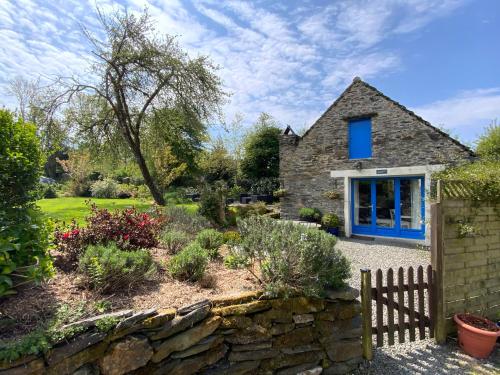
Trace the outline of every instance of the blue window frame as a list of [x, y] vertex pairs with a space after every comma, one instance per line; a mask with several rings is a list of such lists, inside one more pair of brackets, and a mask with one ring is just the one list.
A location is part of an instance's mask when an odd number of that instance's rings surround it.
[[372, 126], [370, 117], [364, 119], [350, 120], [348, 126], [348, 137], [349, 159], [355, 159], [368, 158], [372, 157]]
[[403, 176], [399, 177], [369, 178], [351, 179], [351, 226], [353, 234], [385, 236], [415, 239], [425, 239], [425, 192], [423, 176]]

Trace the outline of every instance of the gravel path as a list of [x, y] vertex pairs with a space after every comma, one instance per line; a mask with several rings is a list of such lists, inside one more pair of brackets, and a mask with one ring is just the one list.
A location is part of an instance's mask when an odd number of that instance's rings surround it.
[[[487, 360], [478, 360], [463, 354], [455, 341], [450, 339], [447, 344], [442, 346], [436, 344], [432, 338], [393, 346], [374, 349], [374, 360], [359, 370], [358, 374], [381, 374], [385, 375], [402, 374], [475, 374], [479, 375], [500, 374], [500, 351], [499, 344], [491, 357]], [[338, 241], [337, 247], [351, 262], [352, 277], [349, 282], [353, 287], [360, 288], [360, 268], [368, 268], [372, 270], [372, 282], [374, 282], [374, 273], [379, 267], [384, 271], [391, 267], [396, 271], [401, 266], [406, 269], [411, 266], [415, 268], [421, 265], [425, 267], [430, 264], [430, 252], [415, 245], [379, 240], [371, 241], [343, 239]]]
[[375, 271], [379, 268], [384, 271], [391, 267], [395, 272], [397, 276], [397, 269], [402, 266], [406, 269], [411, 266], [415, 268], [421, 265], [425, 267], [430, 264], [430, 251], [418, 248], [416, 245], [409, 245], [398, 242], [394, 242], [379, 240], [370, 241], [360, 240], [340, 239], [336, 246], [351, 262], [351, 266], [352, 276], [349, 282], [351, 286], [360, 289], [360, 268], [368, 268], [372, 270], [372, 283], [374, 283], [375, 277]]

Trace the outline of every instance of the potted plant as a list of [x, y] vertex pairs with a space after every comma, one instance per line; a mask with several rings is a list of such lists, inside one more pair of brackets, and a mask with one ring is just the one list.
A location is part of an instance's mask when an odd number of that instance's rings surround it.
[[322, 221], [322, 225], [328, 233], [333, 234], [331, 235], [339, 236], [339, 234], [340, 218], [336, 215], [332, 213], [330, 214], [325, 214], [322, 218], [321, 223]]
[[316, 208], [312, 208], [304, 207], [299, 210], [299, 215], [300, 219], [305, 221], [312, 222], [316, 222], [316, 223], [320, 222], [322, 216], [320, 210]]
[[466, 313], [462, 314], [454, 314], [454, 320], [457, 325], [459, 346], [464, 350], [464, 352], [476, 358], [487, 358], [493, 350], [497, 339], [500, 335], [500, 328], [493, 322], [483, 317], [471, 314]]

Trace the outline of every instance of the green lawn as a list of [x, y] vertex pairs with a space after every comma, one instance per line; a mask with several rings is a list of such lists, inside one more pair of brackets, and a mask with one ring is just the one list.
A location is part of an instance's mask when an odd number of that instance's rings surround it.
[[[73, 218], [80, 224], [83, 224], [85, 217], [89, 215], [89, 209], [85, 202], [90, 198], [74, 197], [60, 197], [62, 198], [44, 199], [37, 201], [38, 205], [47, 216], [56, 221], [70, 223]], [[106, 208], [112, 210], [134, 207], [141, 211], [145, 211], [152, 205], [151, 201], [135, 199], [115, 199], [93, 198], [90, 200], [100, 208]], [[178, 206], [186, 207], [189, 211], [193, 212], [197, 210], [197, 204], [182, 204]]]

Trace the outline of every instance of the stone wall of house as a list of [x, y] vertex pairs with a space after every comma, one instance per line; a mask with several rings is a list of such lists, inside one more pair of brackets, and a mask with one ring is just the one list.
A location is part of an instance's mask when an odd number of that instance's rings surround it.
[[438, 304], [438, 315], [445, 319], [445, 334], [456, 330], [452, 318], [455, 313], [469, 312], [482, 314], [496, 320], [500, 315], [500, 204], [492, 204], [454, 199], [446, 199], [435, 205], [434, 210], [439, 209], [440, 213], [434, 216], [432, 226], [434, 241], [432, 246], [433, 254], [433, 268], [439, 273], [438, 284], [439, 292], [442, 297], [442, 304]]
[[[75, 323], [87, 327], [85, 332], [67, 342], [56, 346], [42, 357], [29, 356], [12, 363], [0, 363], [0, 374], [62, 374], [85, 375], [96, 374], [109, 375], [132, 374], [272, 374], [296, 374], [309, 370], [308, 374], [342, 374], [354, 370], [361, 361], [361, 321], [357, 290], [348, 288], [343, 290], [329, 291], [325, 299], [294, 297], [286, 299], [267, 299], [259, 292], [251, 292], [201, 302], [185, 308], [152, 310], [138, 312], [126, 311], [101, 316]], [[100, 332], [95, 328], [96, 322], [110, 316], [119, 317], [120, 321], [113, 330], [107, 333]]]
[[[353, 83], [339, 98], [317, 121], [302, 138], [292, 134], [281, 135], [280, 148], [280, 180], [283, 187], [288, 191], [288, 195], [281, 199], [281, 211], [283, 219], [297, 218], [299, 209], [305, 206], [318, 208], [324, 212], [334, 212], [343, 218], [344, 197], [343, 179], [330, 178], [330, 170], [349, 170], [356, 169], [356, 165], [366, 168], [385, 168], [448, 163], [458, 159], [470, 158], [471, 154], [468, 150], [423, 120], [359, 79], [355, 79]], [[366, 159], [349, 160], [348, 151], [348, 121], [353, 118], [372, 117], [372, 158]], [[340, 192], [340, 198], [333, 200], [325, 197], [324, 193], [332, 190]]]

